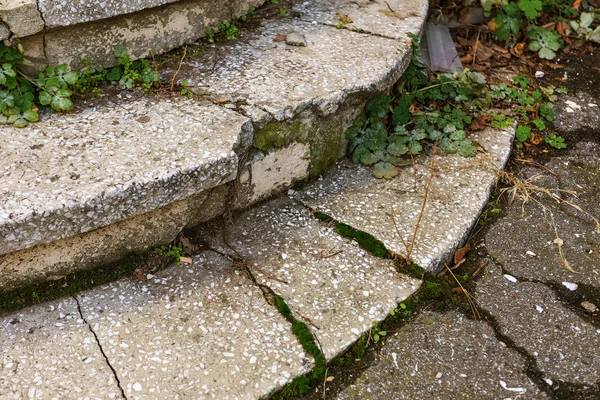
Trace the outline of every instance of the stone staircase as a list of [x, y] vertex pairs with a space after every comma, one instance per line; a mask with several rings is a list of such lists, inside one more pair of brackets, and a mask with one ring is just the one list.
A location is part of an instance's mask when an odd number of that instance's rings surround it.
[[[411, 238], [429, 176], [434, 174], [430, 197], [416, 240], [413, 259], [429, 271], [437, 271], [466, 237], [484, 207], [498, 171], [509, 158], [513, 132], [487, 129], [474, 137], [486, 151], [471, 159], [437, 154], [433, 172], [425, 155], [391, 181], [376, 181], [365, 168], [338, 161], [345, 153], [344, 132], [370, 97], [389, 89], [402, 73], [411, 55], [407, 32], [418, 33], [425, 19], [427, 1], [371, 1], [319, 0], [298, 4], [284, 17], [266, 21], [235, 41], [203, 46], [200, 56], [167, 67], [167, 73], [188, 81], [201, 100], [174, 97], [136, 98], [132, 94], [108, 101], [87, 102], [68, 115], [49, 114], [23, 130], [4, 126], [0, 134], [0, 247], [0, 292], [116, 261], [128, 253], [143, 252], [173, 240], [185, 227], [201, 245], [191, 262], [147, 275], [147, 280], [126, 278], [68, 297], [30, 307], [0, 318], [0, 398], [190, 398], [245, 399], [266, 398], [342, 353], [421, 286], [418, 279], [401, 274], [390, 259], [372, 254], [336, 232], [334, 225], [315, 219], [313, 209], [373, 236], [398, 255], [405, 252], [397, 235]], [[216, 218], [233, 210], [247, 209], [225, 231]], [[292, 46], [274, 38], [295, 33], [307, 46]], [[354, 20], [343, 29], [337, 29], [337, 10]], [[300, 191], [290, 190], [295, 183], [313, 180]], [[393, 208], [399, 232], [395, 231], [390, 214]], [[282, 192], [288, 195], [264, 202]], [[382, 13], [389, 6], [395, 13]]]

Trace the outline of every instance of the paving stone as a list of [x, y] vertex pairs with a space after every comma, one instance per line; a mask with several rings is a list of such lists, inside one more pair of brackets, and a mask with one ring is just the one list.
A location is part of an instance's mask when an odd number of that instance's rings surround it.
[[[489, 193], [496, 181], [497, 169], [504, 166], [510, 153], [513, 135], [512, 131], [487, 129], [471, 136], [488, 151], [473, 158], [466, 158], [455, 155], [436, 155], [435, 172], [424, 213], [417, 234], [411, 259], [427, 270], [434, 271], [441, 268], [465, 239], [488, 200]], [[337, 220], [367, 232], [379, 239], [391, 250], [398, 254], [405, 254], [406, 250], [396, 231], [391, 214], [393, 209], [398, 229], [407, 244], [411, 241], [423, 202], [425, 185], [430, 175], [430, 161], [428, 157], [422, 156], [416, 158], [417, 172], [411, 167], [402, 168], [400, 175], [388, 181], [375, 179], [367, 168], [345, 164], [340, 166], [323, 180], [318, 181], [297, 193], [296, 197], [306, 205], [330, 216]]]
[[[212, 49], [208, 49], [198, 58], [184, 61], [179, 78], [190, 82], [190, 89], [201, 95], [213, 96], [255, 107], [267, 112], [280, 121], [299, 115], [314, 106], [324, 115], [335, 113], [347, 100], [350, 95], [371, 94], [387, 90], [400, 76], [410, 58], [410, 43], [344, 30], [320, 24], [314, 24], [295, 19], [286, 19], [270, 22], [251, 32], [243, 32], [238, 42], [217, 45]], [[280, 34], [293, 33], [305, 36], [306, 46], [293, 46], [273, 40]]]
[[8, 25], [12, 33], [17, 37], [23, 37], [32, 35], [44, 29], [44, 22], [38, 9], [36, 0], [5, 0], [0, 5], [0, 19]]
[[318, 1], [303, 1], [295, 5], [291, 12], [299, 13], [299, 18], [308, 22], [316, 22], [332, 26], [339, 26], [340, 18], [338, 11], [353, 22], [343, 24], [345, 28], [351, 30], [358, 30], [366, 33], [370, 33], [404, 41], [409, 40], [407, 33], [415, 34], [419, 32], [427, 12], [428, 4], [420, 0], [391, 0], [384, 3], [368, 0], [322, 0]]
[[471, 320], [455, 312], [440, 314], [425, 311], [409, 324], [404, 326], [399, 333], [386, 340], [379, 357], [372, 366], [358, 377], [354, 383], [343, 390], [336, 398], [341, 400], [360, 399], [368, 400], [383, 399], [505, 399], [511, 398], [528, 399], [544, 399], [548, 397], [536, 387], [525, 373], [526, 365], [521, 356], [496, 338], [493, 331], [485, 322]]
[[[600, 153], [596, 145], [584, 145], [587, 155], [577, 155], [581, 147], [564, 153], [544, 163], [546, 170], [537, 168], [529, 168], [523, 171], [522, 177], [537, 185], [552, 190], [574, 190], [577, 195], [553, 192], [590, 214], [584, 214], [566, 204], [560, 210], [556, 201], [545, 196], [532, 200], [525, 204], [518, 202], [506, 210], [506, 215], [492, 226], [486, 236], [485, 241], [489, 253], [512, 274], [521, 278], [554, 283], [559, 285], [564, 281], [588, 285], [600, 294], [600, 233], [591, 216], [600, 217], [600, 204], [597, 199], [600, 194], [600, 162], [597, 157]], [[563, 241], [562, 248], [564, 256], [574, 271], [570, 271], [566, 268], [556, 243], [557, 235]]]
[[194, 257], [192, 265], [176, 266], [162, 271], [145, 282], [126, 279], [79, 295], [82, 312], [98, 337], [110, 363], [114, 368], [128, 399], [145, 398], [251, 399], [263, 397], [280, 388], [294, 377], [312, 369], [312, 358], [304, 353], [300, 344], [290, 330], [290, 326], [274, 307], [266, 303], [259, 289], [222, 257], [209, 251]]
[[23, 129], [4, 127], [0, 132], [0, 139], [5, 143], [0, 150], [0, 238], [0, 254], [2, 254], [86, 232], [156, 209], [232, 180], [236, 176], [238, 160], [235, 150], [248, 144], [253, 129], [248, 119], [234, 112], [215, 106], [202, 106], [196, 102], [185, 100], [155, 102], [150, 98], [120, 105], [107, 105], [96, 108], [89, 108], [70, 114], [51, 113], [42, 120]]
[[122, 397], [116, 380], [105, 360], [92, 333], [79, 314], [76, 301], [70, 297], [61, 300], [42, 304], [14, 313], [0, 319], [0, 399], [37, 399], [64, 398], [75, 399], [92, 398], [113, 399]]
[[[290, 199], [282, 198], [268, 203], [241, 215], [229, 230], [228, 243], [256, 267], [254, 273], [259, 283], [267, 285], [284, 298], [298, 319], [310, 321], [309, 326], [318, 339], [326, 358], [330, 360], [353, 344], [360, 336], [371, 328], [373, 321], [381, 321], [402, 301], [417, 290], [420, 285], [419, 281], [396, 272], [391, 261], [375, 257], [362, 250], [356, 243], [346, 240], [329, 227], [324, 226], [303, 207]], [[204, 236], [223, 251], [232, 252], [230, 248], [218, 240], [221, 236], [216, 228]], [[267, 274], [287, 283], [271, 279]]]
[[505, 276], [499, 267], [490, 263], [484, 276], [477, 284], [474, 296], [478, 301], [479, 306], [489, 312], [497, 321], [501, 333], [509, 338], [518, 346], [522, 348], [536, 360], [538, 369], [555, 385], [566, 382], [600, 389], [598, 374], [600, 367], [600, 330], [566, 307], [564, 303], [558, 300], [553, 290], [541, 283], [519, 281], [511, 276]]

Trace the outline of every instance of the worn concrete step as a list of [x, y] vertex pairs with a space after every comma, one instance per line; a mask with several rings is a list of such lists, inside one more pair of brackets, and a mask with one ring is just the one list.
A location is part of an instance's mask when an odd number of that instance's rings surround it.
[[[367, 1], [317, 0], [296, 6], [286, 17], [267, 21], [241, 35], [238, 41], [200, 47], [201, 56], [184, 61], [178, 78], [188, 81], [200, 100], [126, 99], [83, 107], [68, 115], [43, 115], [41, 121], [21, 130], [5, 126], [0, 132], [0, 140], [8, 145], [0, 147], [0, 292], [43, 279], [54, 279], [72, 272], [118, 260], [121, 256], [169, 242], [186, 226], [191, 226], [223, 214], [226, 205], [243, 208], [284, 190], [300, 180], [317, 177], [345, 154], [346, 142], [343, 135], [368, 98], [390, 88], [402, 73], [411, 55], [405, 32], [419, 33], [426, 14], [427, 2], [422, 0], [387, 2], [398, 14], [389, 17]], [[331, 27], [332, 8], [343, 10], [353, 19], [356, 30]], [[305, 38], [306, 46], [293, 46], [273, 39], [292, 33]], [[179, 66], [177, 62], [163, 73], [170, 76]], [[208, 97], [220, 106], [205, 103]]]
[[[430, 167], [432, 161], [426, 155], [416, 157], [414, 165], [403, 169], [400, 175], [390, 180], [379, 180], [373, 177], [369, 169], [358, 165], [342, 164], [323, 179], [296, 193], [295, 197], [308, 207], [328, 215], [333, 218], [369, 233], [383, 242], [388, 249], [405, 257], [414, 237], [410, 259], [429, 272], [439, 272], [452, 257], [456, 249], [461, 246], [476, 223], [488, 200], [490, 192], [496, 183], [499, 170], [503, 169], [510, 155], [515, 129], [504, 130], [488, 128], [469, 136], [485, 150], [472, 158], [465, 158], [458, 155], [439, 154], [435, 156], [433, 172]], [[422, 210], [426, 184], [430, 176], [433, 176], [424, 207]]]

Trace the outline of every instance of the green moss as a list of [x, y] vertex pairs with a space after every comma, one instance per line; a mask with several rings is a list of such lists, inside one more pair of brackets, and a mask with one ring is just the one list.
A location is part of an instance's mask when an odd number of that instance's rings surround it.
[[365, 232], [357, 230], [348, 225], [338, 222], [336, 225], [336, 231], [341, 235], [355, 241], [364, 249], [376, 256], [382, 258], [388, 258], [389, 253], [384, 244], [373, 236]]
[[76, 272], [58, 280], [33, 284], [29, 286], [0, 294], [0, 315], [4, 314], [29, 306], [43, 302], [56, 299], [65, 296], [72, 295], [99, 285], [114, 281], [124, 276], [132, 275], [135, 269], [143, 259], [141, 256], [129, 256], [122, 261], [95, 269]]
[[325, 378], [326, 365], [326, 361], [312, 334], [305, 323], [298, 320], [294, 317], [289, 307], [280, 296], [274, 294], [275, 304], [280, 314], [292, 325], [291, 330], [301, 344], [305, 352], [313, 357], [315, 365], [312, 371], [305, 375], [296, 378], [281, 391], [275, 398], [280, 399], [287, 399], [299, 395], [307, 393], [311, 386], [315, 386], [321, 382]]
[[273, 149], [285, 147], [295, 141], [304, 141], [301, 136], [302, 130], [302, 122], [298, 120], [292, 123], [282, 122], [270, 122], [262, 129], [255, 134], [254, 141], [254, 147], [262, 151], [269, 151]]

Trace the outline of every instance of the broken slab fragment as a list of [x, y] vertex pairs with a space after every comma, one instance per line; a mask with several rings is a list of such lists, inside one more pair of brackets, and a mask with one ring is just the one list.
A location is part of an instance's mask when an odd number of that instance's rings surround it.
[[79, 313], [77, 303], [72, 297], [37, 305], [23, 310], [0, 319], [0, 398], [33, 398], [120, 398], [121, 393], [114, 375], [110, 369], [91, 331]]
[[24, 37], [32, 35], [42, 31], [45, 26], [41, 15], [38, 9], [36, 0], [5, 0], [0, 5], [0, 20], [4, 21], [14, 36], [19, 37]]
[[367, 398], [373, 400], [402, 399], [498, 399], [514, 397], [532, 399], [544, 399], [549, 398], [527, 377], [527, 363], [516, 351], [510, 349], [495, 337], [495, 333], [486, 322], [471, 320], [454, 311], [443, 314], [428, 311], [421, 314], [413, 321], [401, 328], [400, 332], [387, 339], [376, 360], [365, 372], [359, 374], [354, 383], [343, 390], [336, 398], [340, 400], [361, 400]]
[[289, 382], [294, 377], [309, 371], [312, 366], [312, 361], [290, 330], [290, 326], [274, 307], [266, 302], [261, 291], [226, 259], [209, 251], [193, 257], [193, 265], [173, 266], [144, 282], [127, 279], [79, 295], [82, 313], [94, 331], [127, 396], [171, 398], [229, 398], [252, 399], [265, 397]]
[[220, 240], [220, 227], [215, 227], [198, 235], [220, 250], [236, 256], [238, 253], [246, 259], [258, 283], [268, 286], [285, 300], [298, 320], [306, 322], [321, 346], [326, 359], [330, 360], [348, 348], [363, 334], [369, 331], [374, 321], [382, 321], [400, 302], [419, 289], [420, 281], [398, 273], [395, 269], [392, 261], [376, 257], [361, 249], [356, 243], [342, 237], [330, 227], [325, 226], [301, 205], [287, 198], [281, 198], [255, 208], [241, 215], [228, 230], [228, 242], [232, 248]]
[[[455, 250], [463, 243], [487, 202], [490, 191], [496, 182], [498, 170], [504, 166], [511, 151], [513, 132], [494, 129], [487, 129], [472, 135], [471, 139], [476, 141], [486, 150], [472, 158], [467, 158], [456, 155], [436, 155], [432, 183], [417, 234], [411, 260], [431, 272], [439, 271], [452, 256]], [[317, 182], [296, 193], [295, 197], [309, 207], [323, 213], [341, 222], [370, 233], [385, 244], [387, 248], [397, 254], [406, 255], [406, 248], [401, 239], [410, 244], [420, 215], [425, 193], [425, 184], [431, 175], [429, 158], [424, 155], [416, 158], [415, 166], [402, 169], [400, 175], [388, 181], [375, 179], [368, 168], [343, 163], [325, 179]]]

